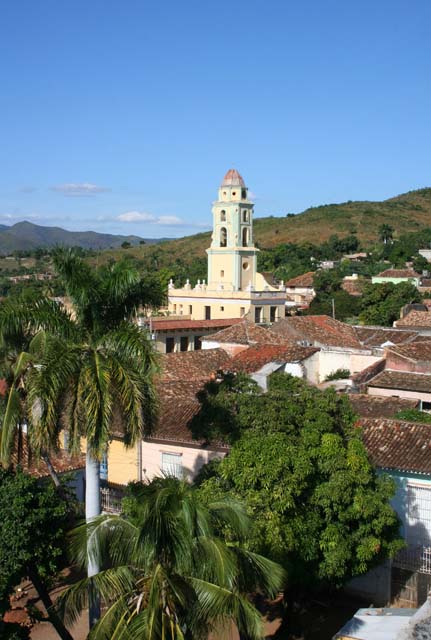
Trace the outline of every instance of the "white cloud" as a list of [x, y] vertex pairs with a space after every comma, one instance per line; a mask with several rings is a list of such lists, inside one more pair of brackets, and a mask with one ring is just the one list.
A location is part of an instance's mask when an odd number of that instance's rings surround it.
[[57, 192], [61, 193], [66, 196], [70, 197], [91, 196], [110, 191], [109, 188], [90, 183], [67, 183], [59, 185], [51, 187], [51, 190]]
[[157, 218], [150, 213], [135, 211], [130, 211], [119, 215], [117, 219], [123, 222], [130, 222], [134, 223], [139, 222], [150, 222], [157, 223]]
[[176, 216], [168, 215], [162, 215], [164, 216], [160, 216], [157, 220], [157, 224], [164, 225], [181, 225], [185, 224], [182, 219]]
[[130, 211], [119, 215], [116, 219], [122, 222], [133, 223], [149, 223], [157, 225], [170, 226], [185, 225], [186, 223], [182, 219], [177, 216], [171, 215], [166, 215], [156, 216], [148, 212]]

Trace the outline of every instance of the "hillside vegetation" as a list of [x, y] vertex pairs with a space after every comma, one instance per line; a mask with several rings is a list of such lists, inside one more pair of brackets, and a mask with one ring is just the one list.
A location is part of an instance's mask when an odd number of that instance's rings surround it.
[[[345, 203], [324, 205], [310, 208], [299, 214], [289, 214], [285, 217], [269, 217], [254, 219], [254, 240], [260, 248], [271, 248], [284, 243], [293, 243], [302, 244], [309, 243], [320, 245], [336, 233], [340, 238], [354, 233], [363, 247], [371, 246], [378, 238], [378, 229], [383, 223], [393, 227], [395, 239], [402, 234], [418, 231], [431, 226], [431, 188], [424, 188], [394, 197], [381, 202], [365, 201], [349, 201]], [[177, 239], [165, 241], [157, 245], [133, 247], [126, 251], [131, 256], [152, 258], [156, 268], [170, 267], [176, 260], [186, 264], [192, 262], [198, 258], [206, 258], [205, 250], [209, 247], [211, 232], [205, 232]], [[103, 252], [104, 260], [111, 258], [117, 259], [123, 251], [114, 250]], [[208, 221], [211, 215], [208, 211]]]

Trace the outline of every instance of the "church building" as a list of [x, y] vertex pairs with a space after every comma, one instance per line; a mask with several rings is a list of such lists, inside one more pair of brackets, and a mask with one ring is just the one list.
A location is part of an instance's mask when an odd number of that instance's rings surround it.
[[208, 257], [208, 279], [197, 283], [193, 289], [188, 280], [183, 288], [175, 288], [173, 281], [169, 284], [168, 299], [168, 308], [171, 315], [180, 316], [184, 315], [194, 320], [203, 320], [247, 317], [250, 321], [258, 323], [272, 323], [284, 317], [286, 295], [283, 285], [277, 288], [266, 281], [262, 274], [257, 272], [257, 254], [259, 249], [254, 246], [253, 235], [253, 204], [248, 197], [248, 190], [241, 175], [234, 169], [230, 169], [225, 175], [218, 192], [218, 198], [213, 205], [213, 229], [210, 247], [207, 251]]

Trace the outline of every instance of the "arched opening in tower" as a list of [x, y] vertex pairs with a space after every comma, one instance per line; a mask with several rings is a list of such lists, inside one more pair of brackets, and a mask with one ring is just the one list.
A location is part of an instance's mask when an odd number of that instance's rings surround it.
[[247, 228], [243, 228], [242, 233], [242, 245], [243, 247], [247, 247], [248, 245], [248, 230]]
[[227, 231], [225, 227], [222, 227], [220, 231], [220, 247], [226, 247], [227, 245]]

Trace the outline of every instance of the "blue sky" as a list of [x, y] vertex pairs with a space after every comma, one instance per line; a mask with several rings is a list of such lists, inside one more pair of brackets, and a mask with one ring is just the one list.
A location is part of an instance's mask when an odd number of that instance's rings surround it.
[[431, 2], [427, 0], [295, 0], [165, 0], [85, 1], [32, 0], [4, 0], [0, 20], [0, 223], [11, 224], [23, 218], [41, 224], [154, 237], [181, 236], [207, 228], [211, 221], [211, 204], [224, 173], [231, 167], [238, 168], [254, 195], [256, 215], [284, 215], [313, 205], [354, 199], [381, 199], [431, 184]]

